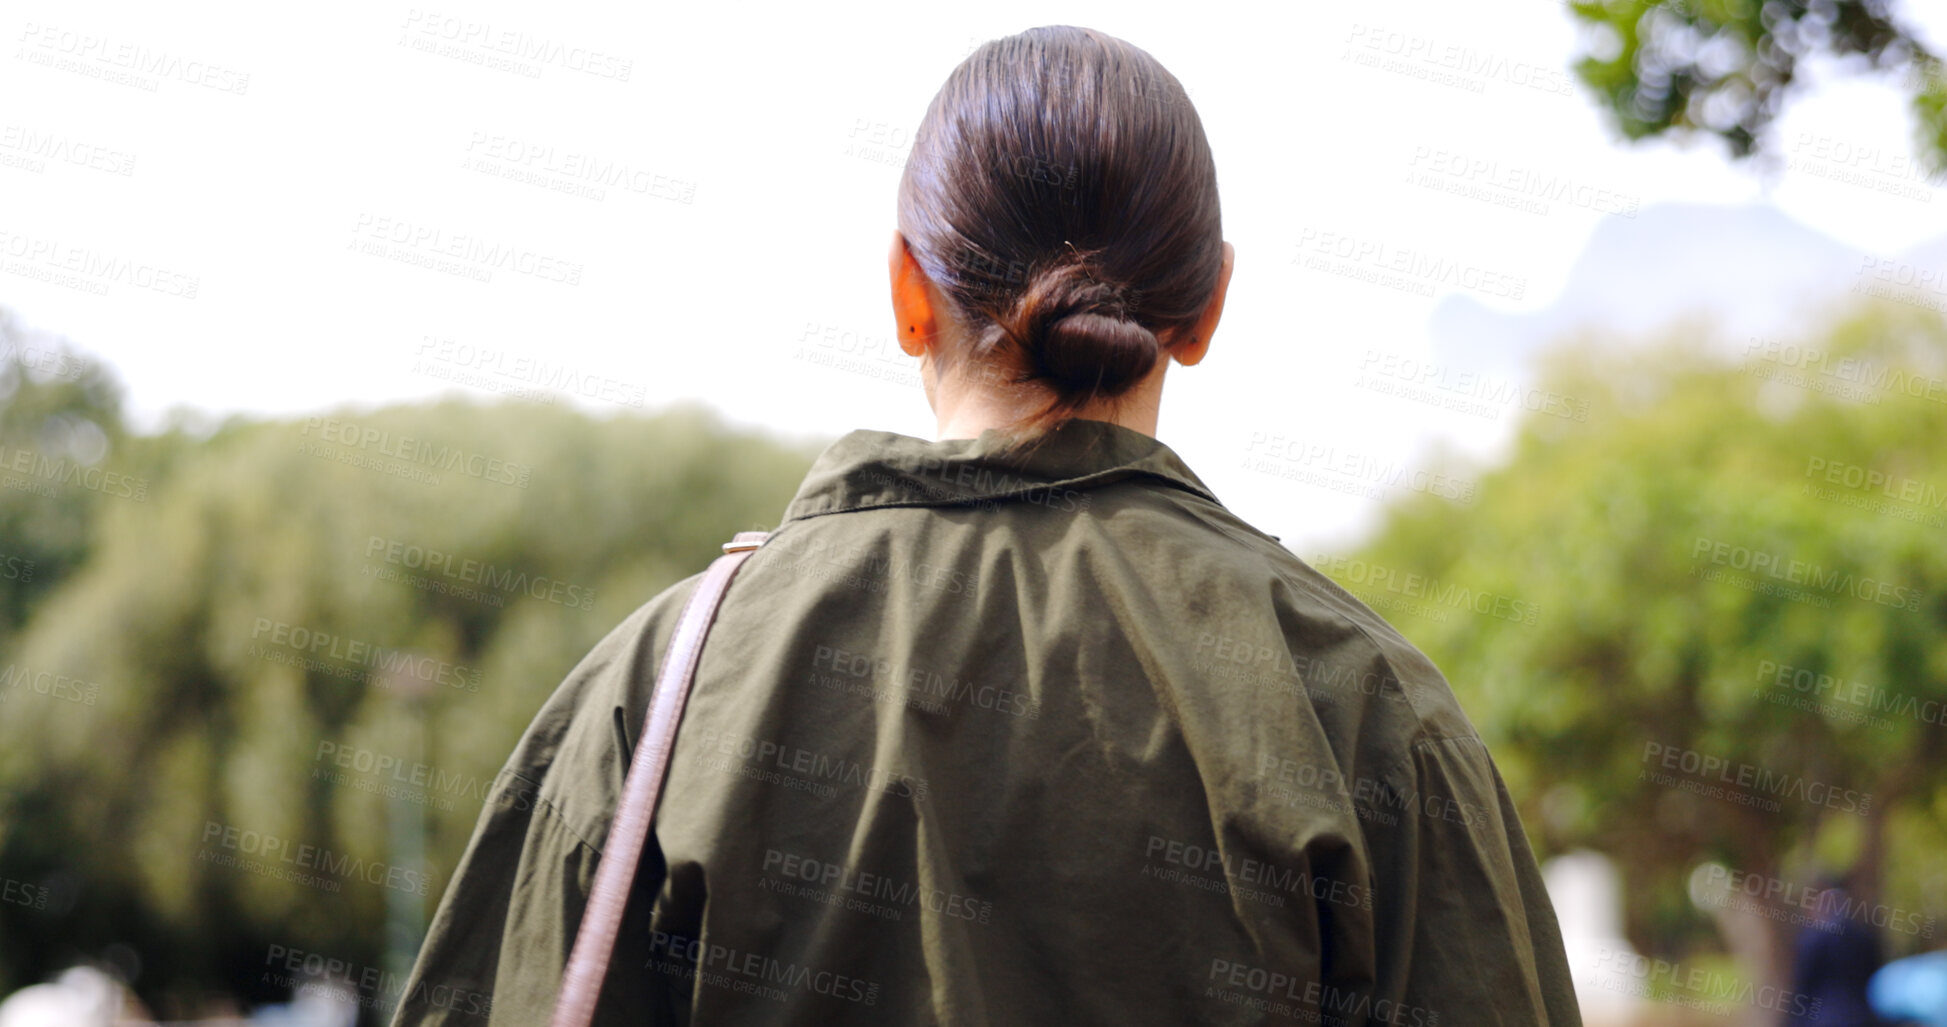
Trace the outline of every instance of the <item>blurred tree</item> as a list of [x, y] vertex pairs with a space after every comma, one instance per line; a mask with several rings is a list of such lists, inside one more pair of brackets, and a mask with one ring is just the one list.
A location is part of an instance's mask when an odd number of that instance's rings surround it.
[[119, 385], [94, 361], [61, 342], [29, 331], [10, 311], [0, 307], [0, 650], [25, 621], [31, 608], [84, 560], [101, 495], [91, 490], [58, 488], [62, 470], [101, 464], [125, 440]]
[[[700, 410], [601, 419], [551, 406], [447, 402], [269, 423], [234, 420], [164, 452], [152, 438], [93, 454], [95, 475], [24, 476], [52, 491], [0, 493], [0, 517], [29, 518], [90, 511], [58, 559], [86, 561], [35, 606], [27, 628], [5, 645], [0, 664], [17, 668], [0, 690], [0, 871], [58, 898], [48, 910], [0, 903], [0, 994], [122, 942], [150, 961], [136, 988], [164, 1019], [198, 1014], [199, 988], [219, 994], [250, 981], [259, 1002], [289, 995], [266, 958], [275, 946], [379, 968], [388, 890], [421, 890], [387, 848], [389, 805], [425, 810], [431, 870], [419, 900], [428, 915], [479, 814], [487, 786], [539, 705], [594, 642], [661, 588], [704, 567], [731, 532], [774, 525], [815, 452], [724, 428]], [[44, 423], [71, 410], [97, 411], [102, 435], [118, 441], [112, 387], [93, 369], [83, 380], [28, 393], [37, 410], [9, 402], [0, 425]], [[424, 744], [406, 727], [423, 710]]]
[[[1464, 510], [1423, 494], [1397, 506], [1355, 563], [1336, 566], [1348, 587], [1369, 598], [1414, 600], [1381, 608], [1445, 670], [1503, 768], [1542, 851], [1587, 846], [1616, 855], [1627, 878], [1632, 941], [1645, 952], [1710, 942], [1709, 923], [1687, 899], [1686, 877], [1708, 859], [1763, 881], [1811, 883], [1814, 864], [1856, 862], [1872, 899], [1911, 912], [1942, 909], [1947, 870], [1939, 861], [1947, 780], [1947, 366], [1947, 326], [1935, 315], [1889, 305], [1851, 314], [1823, 336], [1783, 343], [1760, 341], [1742, 366], [1707, 356], [1708, 343], [1687, 330], [1657, 349], [1587, 345], [1557, 352], [1543, 389], [1590, 402], [1586, 423], [1536, 412], [1522, 424], [1508, 464], [1480, 477], [1479, 503]], [[1792, 926], [1782, 917], [1739, 956], [1753, 978], [1781, 985]], [[1533, 604], [1534, 624], [1439, 599], [1452, 587]], [[1886, 936], [1895, 952], [1939, 943], [1914, 918]], [[1776, 801], [1776, 811], [1734, 800], [1738, 795]]]
[[1767, 131], [1793, 91], [1801, 61], [1821, 55], [1839, 58], [1866, 70], [1899, 71], [1916, 120], [1917, 151], [1936, 173], [1947, 169], [1947, 66], [1894, 16], [1892, 0], [1572, 0], [1568, 5], [1587, 30], [1589, 45], [1575, 69], [1626, 138], [1634, 140], [1678, 130], [1708, 133], [1724, 139], [1738, 159], [1768, 149]]

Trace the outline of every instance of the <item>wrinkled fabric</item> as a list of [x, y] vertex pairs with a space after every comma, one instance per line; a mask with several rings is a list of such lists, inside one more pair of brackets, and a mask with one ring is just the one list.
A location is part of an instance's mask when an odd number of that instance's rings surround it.
[[[1001, 435], [935, 442], [870, 430], [844, 435], [817, 460], [768, 543], [745, 563], [708, 638], [597, 1020], [605, 1024], [1382, 1024], [1409, 1027], [1580, 1023], [1558, 926], [1513, 803], [1491, 758], [1436, 668], [1364, 604], [1224, 507], [1164, 443], [1106, 422], [1075, 420], [1025, 454], [1005, 452]], [[700, 574], [656, 595], [594, 648], [545, 704], [506, 765], [432, 923], [395, 1024], [546, 1023], [674, 620]]]

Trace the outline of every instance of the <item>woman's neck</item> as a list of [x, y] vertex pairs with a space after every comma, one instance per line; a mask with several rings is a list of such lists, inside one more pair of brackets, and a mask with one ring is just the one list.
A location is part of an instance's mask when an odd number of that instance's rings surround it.
[[[977, 439], [986, 429], [1007, 430], [1039, 412], [1052, 396], [1047, 389], [1030, 384], [972, 383], [956, 376], [943, 383], [935, 383], [929, 367], [923, 369], [937, 419], [937, 439]], [[1164, 375], [1169, 360], [1159, 359], [1154, 370], [1124, 394], [1113, 399], [1092, 401], [1069, 416], [1108, 422], [1155, 437]]]

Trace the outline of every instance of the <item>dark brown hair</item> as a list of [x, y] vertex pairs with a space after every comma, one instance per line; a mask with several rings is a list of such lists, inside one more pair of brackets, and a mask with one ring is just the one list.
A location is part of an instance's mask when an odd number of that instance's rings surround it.
[[942, 375], [961, 361], [1012, 360], [1023, 369], [1015, 381], [1042, 381], [1055, 393], [1051, 402], [1021, 426], [1033, 430], [1051, 426], [1095, 399], [1120, 396], [1148, 374], [1200, 315], [1216, 287], [1222, 260], [1222, 235], [1214, 162], [1199, 117], [1175, 78], [1146, 51], [1093, 29], [1054, 25], [987, 42], [955, 68], [928, 107], [898, 189], [898, 226], [918, 265], [956, 308], [952, 313], [966, 332], [965, 352], [938, 354]]

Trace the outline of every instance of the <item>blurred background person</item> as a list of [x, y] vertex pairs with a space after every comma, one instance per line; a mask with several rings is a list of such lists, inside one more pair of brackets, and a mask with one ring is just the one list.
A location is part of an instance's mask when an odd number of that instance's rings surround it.
[[1803, 927], [1796, 940], [1791, 979], [1792, 992], [1806, 1001], [1801, 1005], [1794, 1003], [1782, 1022], [1792, 1027], [1815, 1024], [1825, 1027], [1880, 1027], [1883, 1023], [1867, 999], [1868, 983], [1884, 961], [1876, 929], [1847, 915], [1853, 906], [1846, 876], [1826, 873], [1815, 882], [1819, 890], [1814, 922]]

